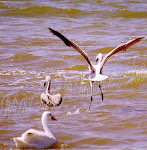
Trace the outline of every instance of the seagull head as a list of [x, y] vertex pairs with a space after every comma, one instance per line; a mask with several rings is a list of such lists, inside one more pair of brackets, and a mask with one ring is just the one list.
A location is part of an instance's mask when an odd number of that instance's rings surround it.
[[102, 53], [99, 53], [96, 57], [96, 64], [98, 62], [99, 64], [102, 60]]
[[44, 83], [44, 85], [45, 87], [47, 83], [51, 81], [51, 77], [50, 76], [46, 76]]

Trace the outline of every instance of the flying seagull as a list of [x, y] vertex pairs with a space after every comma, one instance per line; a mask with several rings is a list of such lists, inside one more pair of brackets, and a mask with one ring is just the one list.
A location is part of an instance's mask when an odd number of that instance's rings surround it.
[[122, 44], [115, 48], [103, 57], [101, 52], [96, 57], [96, 61], [97, 65], [93, 65], [89, 59], [87, 54], [75, 43], [67, 38], [57, 31], [56, 31], [51, 28], [49, 28], [50, 32], [57, 36], [64, 42], [66, 46], [72, 47], [77, 51], [84, 57], [87, 62], [89, 66], [89, 71], [90, 71], [88, 75], [89, 77], [91, 89], [91, 99], [89, 109], [90, 112], [91, 105], [93, 98], [93, 84], [95, 81], [99, 81], [99, 87], [101, 92], [102, 100], [103, 102], [103, 95], [100, 83], [100, 81], [104, 80], [108, 78], [108, 76], [102, 74], [102, 70], [104, 65], [111, 56], [121, 51], [125, 51], [130, 47], [144, 40], [144, 37], [142, 37], [136, 38], [126, 43]]

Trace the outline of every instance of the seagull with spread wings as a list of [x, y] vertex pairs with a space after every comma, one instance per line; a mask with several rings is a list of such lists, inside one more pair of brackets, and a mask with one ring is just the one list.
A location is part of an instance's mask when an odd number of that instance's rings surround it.
[[93, 84], [96, 80], [97, 81], [99, 82], [99, 87], [101, 92], [102, 100], [103, 102], [103, 95], [101, 87], [100, 82], [100, 81], [104, 80], [108, 78], [108, 76], [102, 74], [102, 70], [104, 65], [110, 57], [117, 53], [121, 51], [125, 51], [130, 47], [144, 40], [144, 37], [142, 37], [136, 38], [126, 43], [122, 44], [115, 48], [103, 57], [101, 53], [99, 53], [96, 57], [96, 59], [97, 65], [93, 65], [89, 59], [87, 54], [75, 43], [67, 38], [63, 35], [57, 31], [56, 31], [51, 28], [49, 28], [50, 32], [57, 36], [64, 42], [66, 46], [72, 47], [77, 51], [84, 57], [87, 62], [89, 66], [89, 71], [90, 71], [88, 75], [89, 77], [91, 89], [91, 99], [89, 109], [90, 112], [91, 105], [93, 98]]

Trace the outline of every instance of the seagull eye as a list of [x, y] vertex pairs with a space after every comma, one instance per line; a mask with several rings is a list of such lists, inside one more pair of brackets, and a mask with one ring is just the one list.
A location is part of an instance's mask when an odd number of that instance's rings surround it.
[[96, 63], [99, 59], [100, 58], [96, 58]]

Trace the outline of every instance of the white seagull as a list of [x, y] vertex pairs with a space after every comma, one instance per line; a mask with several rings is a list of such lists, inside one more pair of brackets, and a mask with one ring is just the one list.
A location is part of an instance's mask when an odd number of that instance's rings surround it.
[[91, 90], [91, 99], [89, 109], [90, 112], [91, 105], [93, 98], [93, 85], [94, 81], [99, 81], [99, 87], [101, 92], [102, 100], [103, 102], [103, 94], [101, 88], [100, 81], [104, 80], [108, 78], [108, 76], [102, 74], [102, 70], [104, 65], [109, 58], [113, 55], [121, 51], [125, 51], [130, 47], [133, 45], [134, 45], [138, 43], [143, 40], [144, 40], [144, 37], [140, 37], [132, 40], [126, 43], [120, 45], [111, 51], [103, 57], [101, 53], [99, 53], [96, 57], [96, 59], [97, 65], [93, 65], [89, 59], [88, 56], [77, 44], [72, 41], [68, 39], [67, 38], [57, 31], [54, 30], [50, 28], [49, 29], [53, 34], [57, 36], [64, 42], [66, 46], [72, 47], [77, 51], [84, 57], [87, 62], [89, 66], [89, 69], [90, 73], [88, 74], [90, 82]]
[[62, 102], [62, 98], [61, 94], [57, 94], [53, 95], [50, 94], [51, 81], [51, 77], [50, 76], [46, 76], [44, 84], [45, 87], [46, 85], [46, 92], [41, 94], [41, 100], [46, 106], [50, 107], [55, 106], [59, 106]]
[[42, 123], [44, 131], [39, 131], [34, 129], [30, 129], [25, 132], [20, 136], [22, 137], [18, 137], [14, 138], [13, 139], [16, 144], [16, 147], [20, 148], [24, 148], [26, 149], [30, 148], [43, 149], [51, 147], [51, 146], [57, 142], [57, 138], [56, 137], [49, 128], [48, 125], [48, 118], [53, 119], [51, 120], [56, 120], [49, 111], [45, 111], [42, 115]]

